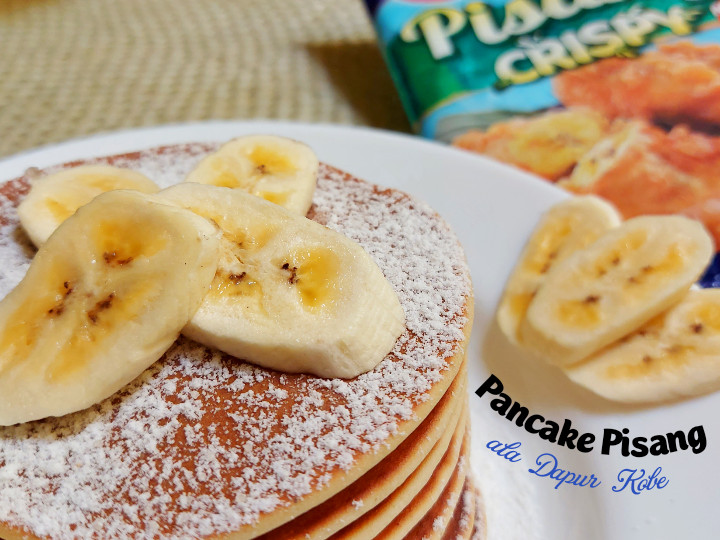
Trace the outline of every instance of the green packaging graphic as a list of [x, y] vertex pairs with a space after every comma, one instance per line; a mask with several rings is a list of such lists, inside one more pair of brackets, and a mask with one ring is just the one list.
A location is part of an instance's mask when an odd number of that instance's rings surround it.
[[[571, 70], [611, 56], [635, 57], [645, 47], [657, 40], [672, 36], [688, 36], [715, 20], [709, 0], [659, 0], [637, 1], [599, 0], [521, 0], [486, 2], [455, 0], [440, 2], [419, 2], [388, 0], [375, 9], [376, 26], [387, 61], [413, 126], [424, 136], [448, 141], [466, 126], [485, 127], [502, 118], [551, 107], [559, 103], [550, 89], [549, 78], [565, 70]], [[490, 116], [474, 115], [476, 121], [457, 119], [451, 123], [438, 121], [447, 115], [483, 112]]]
[[[508, 163], [577, 194], [594, 194], [611, 201], [625, 218], [648, 214], [681, 214], [702, 221], [720, 247], [720, 129], [720, 0], [489, 0], [482, 2], [471, 0], [387, 0], [368, 4], [374, 17], [380, 44], [413, 127], [420, 134]], [[704, 286], [720, 286], [720, 256], [716, 258], [701, 282]]]

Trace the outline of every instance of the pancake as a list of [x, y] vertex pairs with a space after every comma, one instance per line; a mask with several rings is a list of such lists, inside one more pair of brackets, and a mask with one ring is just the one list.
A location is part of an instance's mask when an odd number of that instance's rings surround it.
[[[254, 538], [293, 520], [360, 480], [385, 459], [400, 464], [398, 474], [366, 478], [380, 503], [416, 470], [440, 440], [442, 431], [425, 423], [441, 402], [460, 372], [463, 389], [465, 374], [461, 369], [472, 321], [472, 289], [463, 251], [447, 225], [428, 206], [399, 191], [376, 187], [323, 164], [309, 217], [359, 242], [377, 263], [397, 293], [406, 315], [406, 329], [391, 352], [375, 369], [352, 380], [325, 379], [258, 368], [182, 338], [159, 361], [117, 394], [86, 410], [60, 417], [0, 429], [0, 536], [40, 538], [102, 537], [107, 538], [172, 538], [187, 537]], [[33, 251], [17, 224], [16, 206], [28, 188], [31, 173], [0, 186], [0, 298], [23, 277]], [[162, 187], [179, 182], [196, 163], [217, 145], [187, 144], [85, 161], [131, 167], [147, 175]], [[416, 442], [417, 456], [400, 448], [419, 427], [435, 434], [427, 443]], [[345, 503], [337, 508], [350, 519], [358, 519]], [[459, 504], [442, 501], [451, 516]]]
[[[357, 524], [369, 521], [379, 523], [378, 512], [392, 519], [402, 507], [392, 503], [395, 493], [388, 497], [393, 490], [406, 492], [405, 499], [412, 498], [433, 473], [437, 466], [457, 437], [458, 431], [464, 431], [464, 424], [459, 427], [465, 406], [465, 370], [462, 369], [443, 398], [423, 422], [400, 446], [373, 468], [338, 494], [286, 524], [263, 535], [259, 540], [283, 540], [293, 538], [313, 539], [326, 538], [342, 529], [335, 537], [342, 538], [350, 537], [371, 538], [368, 534], [360, 535], [365, 529]], [[407, 483], [412, 483], [411, 490], [406, 489]]]
[[423, 519], [404, 539], [411, 540], [420, 538], [427, 540], [476, 540], [484, 540], [486, 531], [483, 514], [480, 505], [481, 501], [475, 488], [470, 478], [466, 478], [465, 483], [462, 487], [457, 502], [453, 509], [454, 497], [449, 497], [440, 501], [439, 505], [426, 514]]
[[[408, 530], [422, 518], [449, 479], [457, 464], [466, 430], [467, 409], [463, 406], [459, 420], [452, 431], [448, 430], [452, 435], [449, 446], [445, 447], [443, 452], [431, 452], [407, 480], [378, 506], [331, 537], [334, 540], [374, 538], [381, 533], [386, 534], [385, 529], [392, 524], [393, 533], [390, 538], [399, 538], [403, 536], [403, 530]], [[435, 453], [441, 454], [435, 459]]]
[[438, 469], [427, 484], [391, 523], [378, 534], [373, 537], [378, 540], [388, 540], [407, 536], [411, 538], [423, 538], [428, 537], [426, 533], [419, 535], [414, 533], [414, 529], [420, 525], [428, 514], [434, 515], [436, 520], [448, 524], [461, 495], [467, 474], [467, 460], [469, 456], [469, 437], [467, 431], [463, 430], [465, 436], [462, 442], [459, 459], [445, 461], [439, 465]]

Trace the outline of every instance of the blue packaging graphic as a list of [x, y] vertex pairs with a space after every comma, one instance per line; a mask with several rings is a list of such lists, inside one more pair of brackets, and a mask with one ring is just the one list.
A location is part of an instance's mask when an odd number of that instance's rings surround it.
[[[720, 22], [720, 3], [709, 0], [491, 0], [484, 2], [469, 0], [382, 0], [367, 2], [390, 71], [414, 129], [423, 136], [459, 146], [521, 168], [574, 193], [599, 195], [613, 203], [625, 218], [648, 214], [682, 214], [702, 221], [720, 246], [720, 146]], [[702, 282], [705, 286], [720, 286], [720, 258], [713, 263]]]

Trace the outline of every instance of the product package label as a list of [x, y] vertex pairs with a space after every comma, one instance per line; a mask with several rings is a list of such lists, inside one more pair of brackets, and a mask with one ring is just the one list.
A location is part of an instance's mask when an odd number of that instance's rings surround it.
[[[599, 195], [613, 203], [625, 218], [648, 214], [681, 214], [702, 221], [720, 246], [720, 120], [720, 2], [705, 0], [494, 0], [484, 1], [368, 0], [383, 52], [411, 123], [419, 134], [476, 152], [523, 169], [574, 193]], [[720, 265], [717, 257], [700, 283], [706, 286], [720, 286]]]

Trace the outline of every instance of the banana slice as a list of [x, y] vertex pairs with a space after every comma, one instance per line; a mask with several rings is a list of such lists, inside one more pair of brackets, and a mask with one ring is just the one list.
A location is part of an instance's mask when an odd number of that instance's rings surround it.
[[193, 315], [208, 290], [217, 266], [219, 239], [217, 229], [206, 220], [174, 206], [158, 203], [150, 196], [131, 191], [113, 191], [99, 196], [67, 219], [38, 251], [24, 279], [0, 303], [0, 425], [8, 425], [81, 410], [109, 396], [133, 379], [163, 354]]
[[183, 333], [195, 340], [256, 364], [281, 371], [310, 373], [324, 377], [351, 378], [371, 369], [387, 355], [404, 328], [404, 314], [396, 295], [376, 264], [357, 243], [323, 226], [239, 190], [185, 183], [163, 190], [158, 196], [216, 222], [223, 231], [220, 263], [210, 292]]
[[644, 216], [629, 220], [604, 235], [589, 247], [570, 256], [552, 270], [530, 305], [520, 329], [521, 342], [553, 364], [565, 366], [580, 360], [633, 331], [683, 298], [691, 285], [701, 274], [713, 252], [713, 241], [700, 222], [679, 216]]
[[611, 205], [594, 196], [572, 197], [554, 206], [543, 216], [526, 245], [512, 274], [509, 279], [497, 313], [497, 319], [499, 326], [508, 339], [515, 344], [519, 343], [518, 331], [530, 303], [541, 286], [552, 268], [573, 253], [588, 246], [608, 230], [621, 224], [621, 217]]
[[684, 300], [669, 310], [647, 323], [634, 333], [607, 348], [583, 362], [566, 370], [567, 375], [575, 382], [608, 399], [625, 402], [654, 402], [703, 394], [720, 389], [720, 290], [716, 289], [691, 290]]
[[20, 223], [34, 244], [39, 248], [63, 221], [75, 213], [78, 208], [86, 204], [99, 194], [115, 189], [131, 189], [146, 193], [158, 192], [159, 188], [148, 178], [142, 174], [129, 169], [100, 165], [89, 165], [64, 170], [35, 180], [28, 194], [18, 207]]
[[305, 144], [283, 137], [267, 135], [255, 135], [235, 139], [225, 144], [216, 152], [203, 159], [194, 170], [189, 173], [185, 181], [239, 189], [284, 207], [293, 212], [305, 216], [310, 208], [317, 180], [318, 160], [313, 151]]

